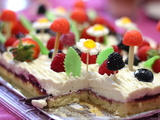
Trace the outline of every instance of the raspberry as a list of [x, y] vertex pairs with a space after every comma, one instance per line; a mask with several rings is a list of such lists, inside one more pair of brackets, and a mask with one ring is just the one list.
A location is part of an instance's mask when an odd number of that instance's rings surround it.
[[[109, 77], [111, 74], [114, 74], [114, 71], [109, 70], [106, 66], [107, 66], [107, 61], [109, 60], [105, 60], [99, 68], [98, 72], [102, 75], [106, 73]], [[117, 70], [116, 72], [118, 72]]]
[[[96, 60], [97, 56], [95, 55], [89, 55], [89, 64], [95, 64], [96, 62]], [[82, 62], [86, 64], [87, 54], [88, 53], [81, 53], [81, 58]]]
[[76, 44], [75, 37], [74, 33], [72, 32], [70, 32], [66, 34], [62, 34], [61, 39], [63, 44], [68, 46], [72, 46]]
[[138, 49], [144, 46], [150, 46], [149, 42], [145, 40], [144, 40], [142, 44], [139, 46], [138, 45]]
[[139, 56], [140, 61], [146, 61], [147, 59], [148, 52], [147, 54], [147, 52], [152, 48], [149, 46], [143, 46], [139, 48], [137, 54], [138, 58]]
[[50, 67], [51, 67], [52, 70], [56, 72], [64, 72], [65, 71], [64, 67], [64, 63], [65, 55], [67, 55], [63, 53], [60, 53], [56, 54], [56, 55], [53, 60]]
[[113, 47], [115, 53], [116, 52], [121, 53], [121, 49], [116, 45], [111, 46]]
[[[47, 43], [47, 46], [46, 47], [50, 50], [54, 48], [55, 38], [56, 37], [53, 37], [49, 39]], [[63, 45], [61, 41], [59, 41], [59, 48], [57, 49], [62, 50], [63, 49]]]
[[7, 39], [4, 44], [6, 48], [7, 47], [12, 46], [15, 41], [16, 41], [18, 40], [14, 37], [11, 37]]
[[125, 66], [124, 62], [123, 61], [122, 57], [119, 53], [115, 52], [114, 52], [108, 56], [107, 67], [108, 69], [114, 71], [119, 70]]
[[153, 63], [152, 68], [155, 73], [159, 73], [160, 71], [160, 59], [156, 59], [158, 60], [155, 60], [154, 65]]

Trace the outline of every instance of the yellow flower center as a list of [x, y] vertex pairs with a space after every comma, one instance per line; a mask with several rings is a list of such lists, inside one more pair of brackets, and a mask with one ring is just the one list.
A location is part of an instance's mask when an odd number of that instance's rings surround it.
[[44, 23], [48, 22], [48, 19], [44, 18], [42, 18], [38, 20], [38, 22], [43, 23]]
[[84, 46], [89, 49], [95, 48], [96, 46], [95, 42], [93, 40], [89, 39], [88, 39], [84, 42]]
[[122, 19], [122, 23], [125, 23], [123, 24], [127, 23], [131, 23], [131, 20], [127, 17], [123, 17]]
[[104, 26], [100, 24], [96, 24], [95, 26], [94, 24], [94, 29], [95, 31], [104, 30]]

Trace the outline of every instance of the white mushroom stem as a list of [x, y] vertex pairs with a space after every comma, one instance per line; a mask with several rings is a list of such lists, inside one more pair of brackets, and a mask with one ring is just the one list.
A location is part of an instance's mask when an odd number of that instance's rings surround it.
[[11, 35], [11, 23], [10, 22], [6, 22], [5, 24], [6, 36], [7, 40]]
[[54, 46], [54, 51], [52, 55], [52, 60], [58, 52], [59, 43], [60, 35], [61, 35], [60, 32], [57, 32], [56, 34], [56, 38]]
[[133, 67], [134, 59], [134, 46], [130, 46], [129, 49], [128, 63], [128, 66], [131, 71], [133, 71]]

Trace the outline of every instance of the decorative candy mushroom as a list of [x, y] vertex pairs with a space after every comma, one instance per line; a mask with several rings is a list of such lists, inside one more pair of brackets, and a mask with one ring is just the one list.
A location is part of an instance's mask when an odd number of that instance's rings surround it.
[[91, 39], [80, 39], [79, 43], [78, 41], [76, 45], [78, 49], [82, 52], [87, 53], [86, 65], [87, 63], [86, 70], [88, 71], [89, 57], [89, 55], [94, 55], [98, 54], [98, 53], [100, 50], [100, 44], [97, 42], [95, 42]]
[[77, 8], [73, 10], [70, 17], [71, 17], [72, 20], [75, 21], [77, 25], [77, 29], [81, 31], [82, 25], [82, 24], [88, 20], [87, 14], [86, 14], [85, 10], [78, 8]]
[[59, 40], [62, 33], [67, 34], [69, 32], [70, 28], [70, 26], [68, 20], [67, 20], [64, 18], [58, 18], [54, 20], [50, 27], [51, 30], [57, 32], [56, 35], [56, 40], [54, 46], [54, 51], [52, 57], [53, 59], [55, 56], [58, 52]]
[[88, 28], [86, 32], [90, 35], [96, 37], [96, 42], [99, 42], [100, 37], [104, 36], [105, 35], [109, 34], [109, 29], [104, 26], [100, 24], [96, 24]]
[[9, 10], [6, 10], [2, 11], [0, 18], [0, 20], [4, 22], [5, 24], [4, 28], [6, 33], [6, 38], [9, 38], [11, 35], [11, 29], [12, 23], [14, 23], [17, 19], [16, 13], [13, 11]]
[[130, 18], [126, 17], [121, 17], [121, 18], [116, 20], [115, 23], [116, 26], [120, 28], [124, 29], [125, 32], [129, 30], [137, 30], [138, 29], [136, 25], [136, 24], [133, 23]]
[[142, 44], [143, 42], [142, 36], [140, 32], [136, 30], [131, 30], [127, 32], [124, 34], [124, 36], [123, 41], [122, 41], [124, 45], [125, 45], [129, 46], [129, 50], [128, 65], [130, 70], [133, 70], [134, 56], [134, 46], [138, 46]]

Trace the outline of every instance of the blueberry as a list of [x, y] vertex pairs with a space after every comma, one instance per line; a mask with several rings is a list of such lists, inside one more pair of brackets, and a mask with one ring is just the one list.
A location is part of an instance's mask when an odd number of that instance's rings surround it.
[[0, 42], [0, 52], [2, 53], [6, 51], [6, 49], [3, 43]]
[[129, 52], [129, 46], [124, 45], [121, 40], [118, 44], [118, 47], [123, 50], [127, 52]]
[[[138, 65], [140, 61], [139, 57], [136, 55], [134, 55], [134, 65], [137, 66], [138, 66]], [[128, 57], [125, 61], [125, 64], [128, 64]]]
[[[54, 49], [51, 49], [48, 55], [49, 58], [52, 58], [52, 55], [54, 51]], [[62, 51], [60, 50], [58, 50], [58, 53], [62, 53]]]
[[152, 72], [150, 70], [143, 68], [139, 69], [137, 69], [134, 73], [135, 79], [136, 77], [139, 81], [148, 82], [152, 82], [154, 77]]

